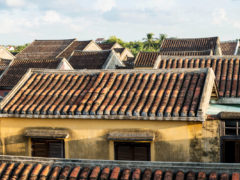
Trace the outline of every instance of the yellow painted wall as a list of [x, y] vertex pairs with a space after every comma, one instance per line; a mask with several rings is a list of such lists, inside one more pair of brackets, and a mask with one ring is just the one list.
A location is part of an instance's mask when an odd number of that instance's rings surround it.
[[140, 130], [153, 131], [155, 135], [155, 139], [151, 143], [151, 161], [203, 161], [208, 162], [219, 161], [219, 157], [212, 158], [210, 154], [212, 148], [205, 146], [210, 144], [213, 138], [219, 139], [218, 130], [218, 121], [207, 121], [203, 124], [200, 122], [182, 122], [160, 121], [121, 120], [100, 120], [66, 119], [41, 119], [7, 118], [2, 118], [0, 131], [1, 137], [1, 153], [7, 155], [31, 155], [31, 141], [23, 135], [25, 128], [34, 127], [45, 127], [66, 128], [69, 130], [70, 134], [69, 138], [65, 139], [65, 157], [68, 158], [107, 159], [114, 159], [114, 151], [113, 147], [114, 141], [107, 141], [107, 135], [110, 131], [117, 130]]

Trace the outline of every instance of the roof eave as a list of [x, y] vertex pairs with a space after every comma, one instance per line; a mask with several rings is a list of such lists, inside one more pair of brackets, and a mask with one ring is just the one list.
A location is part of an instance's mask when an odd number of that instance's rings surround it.
[[154, 117], [146, 116], [137, 116], [117, 115], [51, 115], [31, 114], [0, 114], [0, 117], [3, 118], [29, 118], [52, 119], [99, 119], [106, 120], [104, 119], [113, 120], [139, 120], [162, 121], [185, 121], [202, 122], [205, 120], [205, 116], [201, 115], [199, 116], [189, 117], [191, 116], [167, 117], [162, 116], [164, 117], [152, 116]]

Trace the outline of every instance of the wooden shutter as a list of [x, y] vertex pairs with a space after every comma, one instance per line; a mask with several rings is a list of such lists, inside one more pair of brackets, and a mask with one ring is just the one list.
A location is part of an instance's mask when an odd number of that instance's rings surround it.
[[41, 157], [48, 157], [48, 144], [46, 142], [37, 140], [32, 140], [32, 156]]
[[64, 153], [63, 142], [61, 141], [56, 141], [58, 142], [54, 141], [52, 142], [51, 140], [49, 143], [49, 157], [64, 157]]
[[143, 143], [125, 142], [115, 142], [115, 159], [118, 160], [128, 160], [145, 161], [149, 161], [150, 159], [150, 143]]
[[144, 143], [146, 144], [140, 144], [135, 146], [134, 149], [134, 160], [139, 161], [149, 161], [150, 159], [150, 144]]
[[32, 156], [41, 157], [54, 157], [63, 158], [64, 156], [64, 141], [62, 140], [43, 139], [39, 139], [35, 138], [36, 139], [32, 139]]

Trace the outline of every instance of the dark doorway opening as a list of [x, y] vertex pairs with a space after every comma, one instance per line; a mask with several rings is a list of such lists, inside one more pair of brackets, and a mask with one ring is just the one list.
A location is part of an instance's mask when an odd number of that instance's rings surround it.
[[223, 147], [222, 151], [223, 159], [222, 157], [223, 161], [223, 162], [230, 163], [240, 163], [240, 140], [223, 140]]

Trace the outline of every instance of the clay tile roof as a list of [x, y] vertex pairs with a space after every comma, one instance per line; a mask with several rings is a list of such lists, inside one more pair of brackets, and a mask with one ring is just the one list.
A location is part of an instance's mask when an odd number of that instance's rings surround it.
[[115, 42], [111, 43], [97, 43], [103, 50], [107, 50], [112, 49], [115, 44]]
[[138, 68], [143, 67], [147, 67], [145, 68], [152, 67], [153, 67], [156, 62], [157, 59], [159, 55], [170, 56], [196, 56], [209, 55], [213, 54], [210, 52], [212, 52], [211, 50], [207, 50], [205, 51], [175, 51], [157, 52], [139, 52], [135, 59], [134, 63], [134, 67]]
[[160, 52], [161, 55], [172, 56], [200, 56], [207, 55], [211, 55], [213, 54], [212, 50], [206, 50], [202, 51], [168, 51]]
[[22, 51], [16, 55], [16, 58], [22, 60], [30, 60], [34, 59], [36, 60], [51, 59], [55, 58], [69, 46], [75, 39], [67, 39], [63, 40], [36, 40], [27, 47]]
[[21, 157], [11, 156], [0, 156], [0, 162], [2, 169], [0, 176], [1, 179], [21, 179], [40, 180], [53, 179], [58, 180], [67, 179], [74, 180], [78, 179], [83, 180], [125, 180], [162, 180], [160, 179], [169, 180], [190, 180], [197, 179], [212, 180], [219, 179], [224, 180], [226, 179], [239, 180], [240, 176], [240, 169], [238, 164], [211, 163], [171, 162], [143, 162], [145, 161], [138, 162], [131, 161], [85, 160], [79, 159], [70, 160], [72, 159], [42, 158]]
[[0, 87], [2, 88], [7, 87], [11, 87], [11, 88], [16, 85], [29, 68], [43, 68], [56, 69], [60, 63], [62, 61], [58, 59], [53, 59], [55, 60], [13, 60], [13, 61], [6, 70], [0, 80]]
[[159, 52], [139, 52], [135, 59], [134, 63], [134, 67], [153, 67], [157, 59], [160, 54]]
[[4, 59], [0, 59], [0, 76], [4, 71], [7, 67], [8, 67], [12, 60]]
[[218, 89], [220, 98], [221, 97], [240, 97], [240, 69], [239, 71], [240, 56], [215, 56], [183, 57], [173, 57], [175, 56], [166, 57], [162, 56], [158, 66], [159, 69], [165, 69], [186, 68], [212, 68], [215, 74], [216, 78], [216, 82]]
[[74, 41], [71, 45], [70, 44], [68, 48], [65, 48], [67, 49], [63, 51], [59, 57], [63, 58], [67, 58], [71, 55], [73, 51], [78, 50], [84, 50], [91, 41], [92, 40], [87, 40], [89, 41]]
[[69, 59], [69, 62], [74, 69], [102, 69], [102, 68], [104, 64], [107, 60], [111, 52], [111, 50], [107, 50], [103, 51], [74, 51], [74, 52]]
[[199, 51], [207, 51], [212, 50], [214, 53], [216, 48], [218, 40], [218, 37], [210, 37], [208, 38], [201, 38], [183, 39], [171, 39], [173, 38], [165, 39], [163, 42], [160, 49], [160, 52], [168, 52], [168, 53], [172, 52], [174, 54], [168, 54], [171, 55], [175, 55], [174, 53], [178, 51], [188, 51], [186, 52], [194, 51], [192, 52]]
[[[202, 107], [202, 103], [209, 103], [210, 97], [209, 92], [202, 101], [203, 92], [212, 91], [214, 75], [211, 69], [185, 70], [127, 70], [88, 70], [70, 71], [48, 70], [34, 70], [25, 76], [24, 81], [20, 83], [18, 90], [12, 91], [9, 96], [5, 101], [3, 100], [1, 105], [3, 114], [23, 115], [49, 115], [54, 117], [60, 115], [72, 115], [77, 118], [115, 118], [141, 119], [166, 120], [187, 120], [204, 121], [204, 114], [206, 106]], [[212, 81], [208, 80], [212, 77]]]
[[238, 46], [238, 42], [236, 41], [229, 41], [225, 42], [222, 42], [220, 43], [222, 51], [222, 55], [235, 55], [235, 53], [238, 47], [236, 46]]

